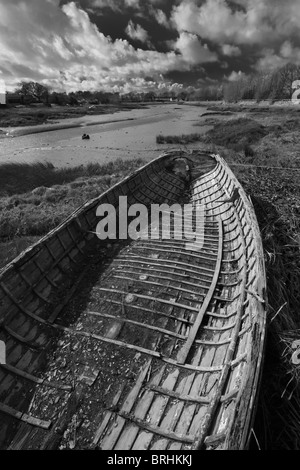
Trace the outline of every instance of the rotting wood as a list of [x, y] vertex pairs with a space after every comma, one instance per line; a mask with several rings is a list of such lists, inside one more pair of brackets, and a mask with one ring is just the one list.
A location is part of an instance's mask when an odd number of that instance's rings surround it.
[[129, 392], [123, 403], [118, 415], [116, 422], [114, 424], [113, 429], [109, 436], [106, 439], [108, 444], [110, 448], [113, 448], [122, 432], [124, 427], [126, 423], [126, 419], [121, 416], [121, 418], [119, 417], [122, 413], [126, 414], [130, 413], [142, 388], [143, 384], [145, 380], [151, 365], [152, 360], [150, 359], [142, 368], [138, 377], [133, 387]]
[[87, 311], [88, 314], [116, 320], [118, 322], [123, 323], [127, 323], [135, 325], [140, 327], [159, 332], [163, 334], [184, 340], [186, 338], [184, 335], [178, 334], [174, 332], [169, 330], [144, 323], [117, 316], [104, 313], [97, 312], [91, 311]]
[[[103, 420], [102, 421], [95, 434], [92, 443], [93, 446], [96, 446], [98, 443], [110, 420], [113, 415], [113, 412], [108, 410], [105, 415]], [[125, 387], [125, 384], [122, 384], [118, 391], [113, 398], [111, 405], [111, 408], [114, 408], [118, 403], [123, 391]]]
[[[151, 344], [152, 348], [136, 349], [140, 346], [130, 344], [129, 328], [122, 331], [124, 341], [111, 341], [117, 351], [119, 347], [138, 351], [139, 362], [150, 359], [157, 364], [165, 364], [167, 374], [186, 374], [190, 372], [196, 376], [191, 389], [185, 388], [170, 390], [165, 398], [159, 395], [165, 392], [158, 382], [156, 391], [147, 389], [149, 377], [146, 378], [142, 393], [137, 405], [143, 407], [146, 399], [146, 409], [152, 399], [159, 396], [164, 404], [162, 411], [152, 409], [159, 421], [149, 424], [149, 430], [143, 426], [147, 411], [140, 412], [140, 417], [136, 415], [136, 411], [119, 415], [119, 419], [126, 421], [126, 426], [117, 440], [115, 448], [121, 449], [119, 442], [124, 444], [128, 450], [147, 443], [149, 449], [184, 448], [192, 446], [199, 426], [203, 423], [202, 407], [208, 406], [208, 410], [213, 416], [214, 422], [218, 423], [218, 417], [227, 404], [225, 397], [230, 401], [229, 405], [245, 423], [246, 428], [249, 424], [249, 415], [250, 411], [239, 409], [241, 397], [247, 398], [251, 391], [247, 391], [247, 397], [243, 390], [244, 386], [257, 388], [257, 373], [249, 370], [250, 364], [261, 364], [262, 352], [255, 356], [263, 340], [265, 305], [257, 302], [265, 296], [257, 287], [256, 277], [252, 276], [252, 270], [259, 275], [263, 263], [260, 259], [256, 260], [259, 243], [259, 234], [252, 230], [253, 209], [249, 207], [242, 192], [234, 213], [232, 204], [224, 204], [220, 207], [214, 202], [215, 198], [220, 198], [225, 188], [229, 195], [239, 184], [234, 178], [218, 156], [214, 159], [207, 155], [203, 160], [204, 164], [196, 183], [190, 184], [190, 200], [199, 199], [206, 204], [206, 219], [207, 231], [204, 235], [210, 241], [202, 252], [213, 265], [216, 247], [213, 229], [217, 220], [222, 219], [224, 228], [223, 255], [217, 294], [213, 296], [206, 312], [206, 324], [201, 323], [197, 338], [194, 342], [195, 348], [192, 364], [178, 364], [174, 358], [183, 338], [187, 337], [192, 329], [196, 311], [190, 310], [185, 303], [186, 298], [190, 306], [190, 300], [183, 292], [184, 285], [192, 289], [199, 279], [199, 296], [203, 297], [203, 291], [208, 290], [215, 270], [207, 271], [210, 266], [195, 266], [196, 258], [191, 257], [188, 252], [182, 252], [178, 256], [186, 256], [187, 263], [158, 257], [157, 262], [150, 258], [135, 256], [133, 242], [131, 253], [115, 257], [112, 267], [118, 266], [117, 274], [133, 274], [132, 283], [147, 280], [136, 278], [135, 268], [153, 279], [154, 283], [140, 283], [142, 293], [152, 284], [166, 291], [162, 294], [155, 288], [157, 299], [151, 297], [150, 288], [148, 296], [140, 297], [129, 289], [128, 293], [136, 297], [136, 302], [126, 305], [126, 322], [137, 327], [148, 328], [157, 334]], [[94, 237], [87, 231], [94, 230], [97, 222], [96, 207], [103, 201], [116, 203], [120, 194], [127, 195], [130, 188], [133, 198], [136, 194], [141, 201], [176, 201], [177, 196], [182, 195], [185, 185], [178, 176], [174, 177], [171, 171], [164, 170], [164, 161], [171, 155], [167, 154], [155, 161], [146, 164], [143, 170], [132, 175], [99, 197], [85, 204], [56, 229], [43, 239], [43, 244], [22, 255], [15, 264], [14, 268], [26, 267], [23, 279], [28, 286], [32, 274], [31, 297], [23, 296], [24, 284], [15, 291], [15, 281], [11, 282], [12, 271], [4, 270], [0, 276], [2, 287], [0, 294], [5, 310], [5, 319], [9, 316], [11, 328], [3, 328], [11, 337], [10, 344], [14, 346], [18, 341], [28, 347], [34, 348], [35, 344], [29, 340], [30, 336], [24, 338], [18, 330], [18, 323], [24, 321], [26, 326], [24, 331], [28, 331], [29, 320], [23, 320], [23, 314], [27, 315], [41, 324], [36, 326], [38, 334], [43, 336], [46, 344], [50, 334], [56, 334], [54, 330], [81, 336], [95, 341], [106, 342], [117, 337], [118, 331], [119, 318], [113, 315], [105, 317], [114, 320], [112, 338], [96, 334], [97, 330], [92, 332], [75, 330], [55, 323], [57, 312], [53, 312], [51, 330], [45, 314], [45, 307], [35, 299], [48, 299], [46, 294], [48, 286], [41, 285], [39, 292], [36, 280], [39, 273], [30, 268], [35, 264], [41, 272], [39, 279], [45, 278], [52, 287], [58, 288], [74, 267], [74, 262], [80, 261], [80, 254], [84, 255], [86, 246]], [[210, 437], [206, 432], [205, 445], [213, 447], [222, 441], [222, 446], [231, 445], [229, 438], [233, 421], [231, 414], [226, 431], [226, 440], [220, 439], [222, 433], [212, 430]], [[230, 336], [236, 344], [243, 345], [228, 357], [224, 372], [222, 356], [222, 345], [229, 344]], [[136, 321], [135, 313], [149, 315], [160, 315], [160, 327]], [[219, 377], [219, 385], [226, 374], [230, 389], [239, 383], [233, 380], [241, 378], [238, 392], [234, 389], [227, 394], [217, 389], [214, 383]], [[122, 308], [123, 300], [108, 299], [109, 295], [98, 296], [96, 288], [91, 290], [91, 296], [104, 304], [105, 309], [109, 302]], [[178, 295], [175, 302], [169, 300], [169, 304], [163, 304], [161, 296], [175, 297], [169, 289], [176, 289], [175, 284], [180, 286], [182, 296]], [[244, 279], [247, 275], [249, 280], [246, 288], [251, 287], [258, 297], [250, 294], [245, 299], [241, 294]], [[253, 333], [254, 323], [258, 331], [255, 335], [257, 341], [255, 351], [245, 350], [245, 343], [250, 348], [251, 342], [247, 343]], [[109, 430], [117, 415], [114, 409], [100, 435]], [[168, 320], [174, 321], [174, 332], [166, 338], [168, 329], [165, 325]], [[179, 419], [176, 413], [176, 403], [172, 404], [172, 410], [169, 406], [172, 399], [179, 402], [182, 415]], [[59, 436], [52, 436], [46, 448], [54, 448], [59, 440]], [[247, 270], [243, 269], [243, 256], [256, 258], [248, 263]], [[179, 400], [180, 398], [198, 397], [200, 404], [187, 400], [186, 404]], [[243, 232], [247, 251], [245, 252], [239, 241], [239, 233]], [[154, 355], [161, 339], [160, 350], [167, 351], [167, 355]], [[193, 443], [176, 440], [176, 435], [193, 439]], [[146, 306], [153, 300], [158, 300], [155, 311]], [[206, 402], [201, 403], [201, 399], [207, 400], [206, 395], [212, 397], [212, 407]], [[42, 252], [47, 268], [40, 263], [39, 256]], [[162, 174], [166, 186], [160, 192], [162, 179]], [[257, 312], [263, 319], [258, 323], [255, 316]], [[23, 378], [35, 377], [24, 371]], [[161, 243], [160, 248], [169, 248], [168, 243]], [[58, 306], [62, 311], [66, 305], [65, 301]], [[64, 427], [70, 419], [70, 416], [63, 419]], [[253, 408], [253, 400], [249, 400], [249, 410]], [[243, 446], [246, 438], [242, 437], [240, 446]], [[126, 263], [123, 272], [118, 268]], [[118, 291], [113, 288], [111, 298]], [[79, 230], [73, 225], [74, 221], [78, 224]], [[185, 156], [186, 152], [182, 151], [179, 156]], [[163, 283], [156, 282], [156, 278], [161, 279]], [[178, 317], [172, 313], [177, 309]], [[90, 310], [98, 309], [95, 304]], [[193, 284], [188, 282], [188, 278], [193, 280]], [[105, 414], [101, 418], [105, 424]], [[157, 184], [159, 190], [155, 196]], [[213, 403], [215, 395], [218, 401]], [[124, 281], [131, 281], [123, 276]], [[193, 158], [197, 155], [191, 151]], [[211, 246], [212, 253], [207, 252]], [[180, 246], [174, 242], [175, 248]], [[203, 359], [207, 352], [207, 360]], [[179, 153], [171, 154], [178, 157]], [[74, 294], [77, 287], [73, 286]], [[212, 168], [208, 173], [206, 168]], [[95, 241], [95, 247], [100, 246]], [[166, 342], [166, 348], [161, 347]], [[62, 247], [66, 248], [62, 254]], [[77, 240], [77, 231], [80, 236]], [[100, 245], [105, 247], [105, 242]], [[248, 301], [253, 298], [253, 303]], [[174, 431], [178, 423], [177, 431]]]
[[[126, 274], [135, 274], [140, 276], [140, 271], [142, 270], [146, 270], [147, 272], [147, 276], [157, 278], [155, 279], [167, 280], [178, 283], [183, 284], [197, 288], [199, 292], [199, 288], [207, 289], [210, 287], [209, 286], [201, 284], [201, 283], [196, 284], [189, 281], [185, 281], [181, 279], [177, 279], [173, 277], [167, 276], [160, 276], [157, 272], [161, 273], [165, 272], [170, 274], [170, 270], [150, 270], [146, 268], [140, 268], [136, 271], [132, 271], [128, 269], [120, 269], [114, 268], [114, 273], [116, 272], [121, 274], [125, 273]], [[184, 275], [176, 273], [172, 273], [172, 276], [190, 277], [188, 275]], [[140, 277], [135, 280], [140, 281]], [[158, 271], [154, 273], [153, 271]]]
[[5, 325], [1, 325], [1, 326], [7, 333], [18, 341], [25, 344], [30, 348], [35, 349], [33, 350], [38, 350], [42, 348], [42, 346], [36, 343], [29, 339], [23, 337], [17, 333], [7, 326]]
[[[142, 305], [135, 305], [131, 304], [126, 306], [130, 308], [131, 309], [141, 310], [151, 314], [156, 315], [167, 317], [167, 318], [175, 321], [178, 322], [184, 323], [191, 326], [192, 322], [191, 321], [185, 318], [178, 316], [172, 315], [168, 313], [147, 308]], [[109, 303], [112, 303], [116, 305], [122, 306], [122, 301], [118, 301], [110, 298], [101, 297], [101, 301], [105, 301]]]
[[[134, 297], [150, 300], [154, 302], [158, 302], [180, 308], [189, 310], [194, 312], [198, 312], [198, 309], [184, 304], [181, 304], [177, 302], [163, 299], [140, 294], [136, 293], [133, 293]], [[120, 294], [125, 295], [128, 293], [120, 290], [101, 287], [96, 287], [95, 289], [99, 291], [106, 292], [116, 293]]]
[[173, 432], [166, 432], [158, 426], [149, 425], [148, 423], [144, 421], [134, 417], [132, 414], [120, 411], [116, 413], [121, 417], [135, 424], [142, 429], [144, 429], [147, 431], [153, 433], [151, 434], [162, 436], [171, 440], [187, 443], [193, 443], [193, 437], [186, 435], [180, 435]]
[[[187, 263], [180, 261], [165, 258], [158, 258], [158, 263], [156, 263], [156, 265], [160, 265], [166, 267], [167, 265], [184, 266], [186, 269]], [[193, 265], [193, 267], [198, 269], [198, 271], [192, 270], [192, 272], [200, 274], [203, 274], [203, 271], [210, 272], [209, 276], [212, 276], [214, 272], [214, 269], [205, 267], [203, 266], [199, 266]], [[149, 265], [152, 261], [153, 263], [153, 258], [149, 257], [133, 255], [129, 258], [136, 259], [140, 259], [144, 260], [149, 261]], [[126, 253], [123, 255], [126, 259], [127, 258]]]
[[76, 291], [77, 288], [80, 283], [84, 278], [86, 274], [88, 268], [86, 268], [79, 276], [76, 281], [67, 294], [62, 302], [58, 305], [56, 307], [48, 319], [48, 323], [53, 323], [56, 319], [63, 309], [68, 303]]
[[21, 270], [19, 270], [18, 273], [21, 277], [28, 285], [31, 290], [40, 298], [45, 302], [47, 303], [51, 303], [50, 302], [49, 298], [45, 297], [42, 293], [37, 290], [36, 287], [41, 281], [40, 280], [34, 285], [35, 284], [31, 284], [30, 280], [23, 274]]
[[190, 257], [198, 259], [204, 259], [208, 261], [215, 261], [214, 255], [210, 255], [213, 257], [209, 257], [202, 255], [196, 254], [192, 252], [189, 250], [181, 251], [173, 248], [172, 252], [171, 250], [155, 247], [155, 249], [152, 248], [154, 247], [149, 246], [149, 247], [141, 245], [142, 246], [137, 246], [135, 247], [136, 249], [152, 251], [159, 252], [167, 253], [171, 253], [175, 255], [185, 255], [186, 257]]
[[26, 379], [35, 383], [39, 385], [43, 385], [54, 388], [69, 391], [73, 390], [71, 385], [57, 383], [55, 382], [50, 382], [44, 379], [35, 376], [8, 364], [0, 364], [0, 367], [10, 373]]
[[46, 421], [32, 416], [17, 410], [3, 403], [0, 403], [0, 412], [4, 413], [18, 420], [25, 422], [34, 426], [37, 426], [42, 428], [48, 430], [52, 424], [51, 421]]
[[185, 363], [190, 350], [195, 340], [197, 333], [202, 322], [206, 311], [213, 296], [217, 283], [218, 278], [220, 274], [220, 271], [222, 259], [223, 237], [223, 230], [222, 223], [220, 220], [218, 225], [219, 233], [219, 243], [218, 252], [214, 275], [209, 289], [204, 300], [202, 305], [191, 329], [188, 337], [185, 343], [180, 350], [177, 355], [177, 359], [178, 363]]
[[[180, 401], [196, 403], [203, 404], [209, 404], [211, 400], [207, 397], [195, 396], [189, 395], [185, 395], [177, 392], [171, 391], [162, 387], [156, 386], [150, 386], [150, 385], [146, 387], [151, 390], [160, 394], [167, 395], [172, 398]], [[222, 402], [226, 402], [235, 398], [238, 393], [238, 390], [234, 390], [234, 391], [222, 396], [220, 401]]]
[[[159, 258], [157, 263], [154, 259], [137, 256], [135, 256], [135, 255], [130, 258], [126, 258], [125, 254], [123, 255], [125, 259], [121, 258], [117, 260], [122, 262], [127, 262], [138, 264], [147, 264], [148, 266], [161, 267], [168, 267], [168, 265], [159, 262], [160, 260]], [[204, 281], [206, 282], [210, 282], [210, 280], [207, 281], [204, 279], [199, 278], [200, 275], [205, 276], [210, 278], [212, 274], [206, 274], [201, 271], [197, 271], [187, 268], [187, 264], [183, 263], [181, 264], [185, 267], [178, 267], [178, 262], [169, 263], [177, 270], [195, 274], [196, 274], [198, 279], [202, 282]], [[144, 260], [146, 261], [140, 261], [142, 260], [140, 259]]]
[[[80, 246], [80, 242], [75, 238], [69, 225], [67, 225], [66, 228], [73, 242], [82, 255], [86, 255], [85, 254], [83, 250]], [[81, 239], [81, 243], [83, 240], [84, 239]]]
[[[193, 447], [196, 449], [201, 447], [208, 432], [213, 418], [214, 412], [219, 402], [227, 379], [235, 349], [239, 334], [239, 329], [243, 312], [243, 306], [245, 298], [246, 275], [247, 269], [247, 264], [246, 259], [243, 265], [243, 272], [241, 290], [241, 294], [237, 311], [237, 315], [236, 324], [231, 339], [230, 344], [227, 350], [221, 375], [219, 381], [217, 390], [213, 400], [212, 401], [198, 432]], [[241, 224], [237, 215], [237, 221], [239, 225], [240, 229], [243, 248], [243, 255], [246, 256], [246, 246], [243, 232]]]

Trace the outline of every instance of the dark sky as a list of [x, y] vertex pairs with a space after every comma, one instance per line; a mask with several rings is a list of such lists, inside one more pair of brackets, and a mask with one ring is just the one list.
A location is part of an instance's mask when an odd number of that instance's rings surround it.
[[65, 0], [0, 0], [0, 76], [10, 88], [22, 80], [37, 80], [57, 90], [71, 91], [81, 89], [118, 91], [122, 92], [177, 88], [188, 86], [200, 87], [206, 84], [214, 84], [234, 80], [241, 76], [261, 70], [271, 70], [289, 62], [300, 63], [300, 0], [294, 0], [155, 0], [80, 0], [76, 2]]

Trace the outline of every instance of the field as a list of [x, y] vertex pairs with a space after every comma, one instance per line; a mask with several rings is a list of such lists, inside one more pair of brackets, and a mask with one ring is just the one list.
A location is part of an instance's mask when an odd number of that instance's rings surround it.
[[10, 106], [6, 108], [0, 108], [0, 128], [24, 126], [32, 126], [40, 124], [49, 123], [68, 118], [81, 117], [88, 115], [98, 115], [107, 114], [139, 108], [145, 106], [144, 104], [127, 102], [121, 103], [122, 102], [114, 104], [92, 105], [87, 104], [80, 106], [63, 106], [53, 105], [50, 107], [43, 105], [37, 105], [25, 106], [21, 105], [17, 106]]
[[[181, 136], [157, 136], [157, 143], [167, 143], [174, 148], [174, 143], [185, 149], [191, 143], [199, 142], [199, 146], [221, 154], [228, 162], [253, 202], [259, 223], [264, 246], [267, 275], [269, 308], [268, 319], [268, 336], [264, 371], [256, 421], [254, 428], [254, 448], [300, 450], [300, 365], [291, 363], [293, 341], [300, 337], [300, 181], [300, 109], [296, 106], [262, 106], [234, 104], [230, 105], [214, 105], [195, 125], [195, 133]], [[0, 166], [0, 226], [1, 266], [8, 262], [27, 246], [54, 227], [77, 207], [88, 199], [96, 196], [142, 164], [141, 160], [119, 161], [104, 166], [96, 165], [58, 170], [50, 164], [37, 164], [33, 166], [10, 164]], [[196, 127], [209, 124], [213, 127], [204, 136], [198, 133]]]
[[51, 163], [21, 164], [1, 164], [0, 170], [0, 268], [41, 237], [56, 226], [78, 207], [88, 200], [99, 195], [142, 164], [142, 160], [137, 159], [128, 161], [116, 160], [105, 165], [93, 164], [63, 169], [55, 169]]

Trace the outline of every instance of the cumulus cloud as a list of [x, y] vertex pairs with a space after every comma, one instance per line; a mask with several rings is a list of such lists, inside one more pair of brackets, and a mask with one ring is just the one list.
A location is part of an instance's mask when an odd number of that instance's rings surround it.
[[122, 12], [125, 8], [133, 9], [137, 11], [146, 10], [150, 3], [150, 8], [152, 5], [157, 6], [164, 3], [165, 0], [149, 0], [146, 2], [143, 0], [87, 0], [90, 7], [98, 9], [109, 8], [114, 11]]
[[241, 51], [239, 47], [226, 44], [223, 44], [221, 47], [222, 53], [227, 56], [231, 56], [232, 57], [241, 55]]
[[178, 31], [186, 31], [198, 34], [202, 37], [215, 41], [226, 41], [230, 39], [234, 41], [236, 40], [236, 36], [243, 26], [244, 20], [244, 14], [241, 12], [233, 12], [225, 1], [226, 0], [208, 0], [199, 7], [196, 2], [189, 0], [184, 0], [183, 2], [173, 8], [172, 17], [173, 22]]
[[266, 70], [266, 71], [275, 69], [275, 68], [283, 66], [290, 62], [300, 65], [300, 48], [295, 46], [288, 40], [284, 41], [277, 53], [273, 49], [269, 48], [264, 48], [261, 53], [262, 57], [257, 61], [256, 68], [260, 70]]
[[242, 78], [246, 76], [243, 72], [239, 71], [240, 72], [232, 71], [230, 75], [227, 78], [227, 80], [233, 82], [231, 81], [236, 81], [241, 79]]
[[6, 85], [4, 80], [0, 78], [0, 95], [4, 95], [6, 91]]
[[121, 4], [119, 0], [89, 0], [89, 4], [92, 9], [97, 9], [101, 10], [104, 8], [109, 8], [114, 11], [121, 11]]
[[[283, 2], [280, 0], [240, 0], [230, 4], [225, 0], [207, 0], [200, 5], [194, 0], [183, 0], [180, 4], [174, 7], [172, 13], [172, 21], [174, 26], [179, 31], [186, 31], [198, 34], [202, 37], [220, 43], [222, 42], [234, 44], [253, 44], [264, 43], [265, 45], [270, 44], [277, 40], [286, 39], [292, 35], [295, 35], [300, 38], [300, 30], [299, 26], [300, 18], [299, 0], [286, 0]], [[233, 8], [233, 3], [239, 4], [244, 8]]]
[[12, 87], [22, 80], [35, 80], [48, 85], [54, 89], [71, 91], [88, 89], [121, 90], [126, 82], [132, 83], [138, 79], [144, 80], [146, 85], [146, 77], [153, 77], [154, 81], [161, 75], [176, 70], [185, 71], [190, 70], [192, 65], [186, 58], [174, 51], [163, 53], [152, 50], [135, 49], [127, 40], [120, 39], [112, 40], [109, 36], [105, 36], [90, 19], [87, 13], [72, 2], [59, 7], [59, 0], [29, 0], [25, 2], [21, 0], [15, 0], [11, 2], [0, 2], [0, 70], [2, 78]]
[[125, 4], [126, 6], [135, 8], [139, 9], [140, 7], [140, 5], [139, 0], [125, 0]]
[[134, 25], [134, 23], [130, 20], [125, 30], [126, 34], [132, 39], [137, 40], [143, 43], [149, 43], [149, 36], [147, 31], [142, 27], [138, 24]]
[[158, 23], [166, 28], [170, 28], [171, 27], [170, 22], [167, 17], [165, 13], [160, 9], [156, 9], [151, 6], [150, 5], [149, 12], [154, 18], [155, 18]]
[[124, 8], [125, 7], [131, 8], [139, 10], [141, 8], [140, 1], [138, 0], [89, 0], [89, 3], [91, 7], [99, 9], [108, 8], [109, 8], [114, 11], [118, 11], [121, 12]]
[[192, 64], [197, 64], [204, 63], [213, 62], [217, 61], [217, 56], [214, 52], [210, 51], [206, 44], [202, 44], [196, 35], [184, 32], [182, 32], [179, 37], [175, 43], [175, 48], [180, 51], [185, 60]]
[[183, 88], [183, 84], [177, 83], [173, 83], [169, 81], [164, 80], [163, 75], [157, 75], [156, 79], [148, 80], [142, 77], [129, 79], [126, 83], [122, 83], [118, 88], [121, 93], [127, 93], [132, 91], [139, 92], [157, 91], [162, 92], [169, 91], [180, 92]]
[[[35, 80], [61, 90], [91, 89], [122, 90], [134, 87], [141, 89], [164, 84], [159, 75], [177, 71], [190, 71], [204, 64], [216, 64], [220, 73], [226, 73], [228, 81], [235, 80], [240, 73], [231, 69], [220, 71], [232, 63], [229, 58], [239, 57], [256, 69], [272, 69], [290, 62], [300, 63], [300, 13], [299, 0], [225, 0], [177, 0], [167, 5], [163, 0], [85, 0], [84, 4], [113, 19], [114, 12], [106, 9], [127, 13], [126, 21], [132, 16], [126, 27], [127, 39], [114, 39], [103, 34], [78, 2], [71, 1], [62, 5], [60, 0], [0, 0], [0, 76], [13, 87], [21, 80]], [[168, 30], [158, 29], [159, 37], [149, 37], [154, 20]], [[158, 52], [155, 47], [156, 42], [169, 47], [170, 52]], [[139, 24], [138, 15], [148, 19], [147, 30]], [[131, 40], [140, 41], [140, 48], [132, 46]]]

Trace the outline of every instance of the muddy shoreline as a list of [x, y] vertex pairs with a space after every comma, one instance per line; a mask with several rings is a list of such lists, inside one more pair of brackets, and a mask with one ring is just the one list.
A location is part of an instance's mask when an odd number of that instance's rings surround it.
[[[46, 125], [8, 128], [4, 130], [9, 134], [0, 140], [0, 164], [6, 162], [23, 162], [32, 163], [49, 161], [56, 167], [74, 166], [91, 163], [105, 163], [120, 158], [142, 158], [147, 161], [157, 156], [166, 146], [156, 145], [156, 136], [162, 133], [175, 133], [179, 134], [195, 132], [195, 125], [199, 122], [201, 113], [205, 112], [205, 107], [198, 107], [174, 103], [150, 106], [145, 109], [134, 109], [130, 111], [121, 111], [116, 114], [96, 115], [62, 120], [58, 123]], [[88, 133], [91, 138], [87, 141], [82, 139], [82, 133]], [[209, 127], [204, 125], [200, 132], [205, 133]]]

